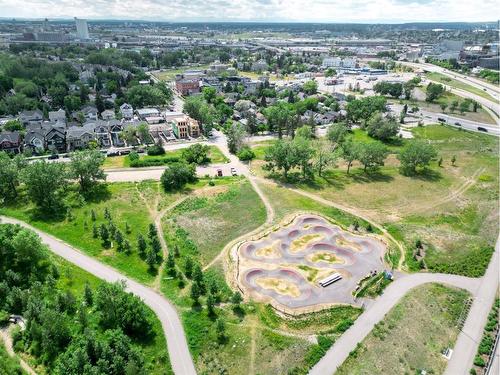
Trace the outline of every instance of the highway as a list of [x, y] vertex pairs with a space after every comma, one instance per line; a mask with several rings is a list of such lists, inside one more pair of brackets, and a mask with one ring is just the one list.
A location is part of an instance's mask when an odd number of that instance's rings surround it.
[[155, 313], [161, 323], [167, 343], [170, 360], [174, 373], [180, 375], [195, 375], [196, 373], [182, 325], [176, 310], [168, 300], [160, 294], [149, 288], [121, 274], [114, 269], [88, 256], [60, 240], [21, 221], [3, 216], [0, 216], [1, 222], [6, 223], [17, 224], [30, 229], [37, 233], [50, 250], [73, 264], [103, 280], [108, 282], [125, 281], [127, 290], [142, 299], [146, 305], [150, 307]]

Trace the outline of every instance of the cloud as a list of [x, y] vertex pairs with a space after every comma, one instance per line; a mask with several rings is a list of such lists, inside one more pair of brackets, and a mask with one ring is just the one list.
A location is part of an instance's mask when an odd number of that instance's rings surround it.
[[0, 0], [1, 17], [33, 18], [66, 18], [77, 17], [93, 19], [129, 19], [179, 21], [187, 20], [222, 21], [278, 21], [311, 22], [363, 22], [368, 23], [391, 22], [456, 21], [492, 21], [497, 12], [497, 2], [493, 0], [478, 0], [474, 2], [467, 0], [356, 0], [349, 1], [338, 0], [139, 0]]

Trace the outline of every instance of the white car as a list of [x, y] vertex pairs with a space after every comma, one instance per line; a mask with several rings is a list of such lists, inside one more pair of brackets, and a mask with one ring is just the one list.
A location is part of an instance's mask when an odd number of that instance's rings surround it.
[[236, 170], [233, 166], [230, 171], [231, 171], [232, 176], [236, 176], [238, 175]]

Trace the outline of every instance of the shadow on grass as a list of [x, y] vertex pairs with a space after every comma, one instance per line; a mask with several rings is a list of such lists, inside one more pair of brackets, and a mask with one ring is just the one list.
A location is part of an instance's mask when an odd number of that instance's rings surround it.
[[418, 180], [433, 182], [434, 182], [438, 181], [442, 179], [442, 174], [438, 171], [431, 169], [425, 168], [412, 175], [407, 176], [409, 177]]
[[102, 183], [97, 185], [89, 192], [83, 194], [84, 197], [87, 202], [92, 203], [98, 203], [109, 200], [110, 199], [112, 195], [108, 188], [108, 186], [106, 183]]

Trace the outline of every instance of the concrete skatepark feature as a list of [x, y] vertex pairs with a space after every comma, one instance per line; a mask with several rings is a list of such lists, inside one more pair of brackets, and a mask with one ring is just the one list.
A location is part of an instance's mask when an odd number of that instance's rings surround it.
[[[287, 310], [303, 310], [335, 304], [356, 304], [351, 292], [356, 288], [358, 282], [372, 270], [380, 271], [384, 268], [382, 259], [387, 245], [374, 236], [357, 235], [344, 230], [321, 216], [310, 214], [300, 214], [271, 231], [264, 233], [258, 238], [242, 242], [236, 250], [238, 258], [238, 283], [243, 290], [257, 300], [279, 305]], [[327, 287], [321, 287], [317, 281], [336, 272], [342, 274], [342, 279]]]

